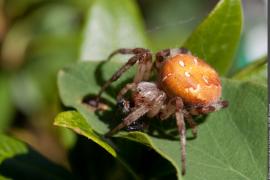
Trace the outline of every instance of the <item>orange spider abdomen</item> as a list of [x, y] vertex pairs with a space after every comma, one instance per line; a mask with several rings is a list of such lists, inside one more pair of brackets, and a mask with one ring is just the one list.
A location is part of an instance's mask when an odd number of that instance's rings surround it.
[[194, 56], [187, 54], [178, 54], [172, 57], [171, 57], [164, 61], [160, 69], [159, 78], [161, 86], [169, 95], [174, 96], [178, 96], [182, 98], [185, 103], [192, 105], [208, 105], [215, 102], [219, 100], [221, 93], [222, 88], [221, 83], [219, 76], [216, 71], [202, 60]]

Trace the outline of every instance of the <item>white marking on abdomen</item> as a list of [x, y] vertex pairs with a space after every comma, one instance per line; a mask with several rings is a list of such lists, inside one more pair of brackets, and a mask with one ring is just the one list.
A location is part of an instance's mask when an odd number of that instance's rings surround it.
[[164, 81], [170, 76], [173, 75], [172, 73], [169, 73], [161, 80]]
[[180, 66], [184, 67], [185, 65], [183, 61], [181, 59], [179, 62]]
[[198, 61], [195, 57], [193, 60], [196, 65], [198, 64]]
[[189, 72], [185, 72], [185, 76], [188, 77], [190, 77], [191, 76]]
[[202, 76], [202, 79], [208, 84], [209, 83], [206, 76]]

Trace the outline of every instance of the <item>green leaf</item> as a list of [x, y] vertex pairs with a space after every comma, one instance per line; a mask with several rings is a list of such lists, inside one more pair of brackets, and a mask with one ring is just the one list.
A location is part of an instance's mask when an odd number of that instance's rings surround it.
[[233, 75], [233, 79], [241, 80], [250, 81], [261, 84], [266, 86], [267, 84], [267, 57], [262, 57], [264, 58], [261, 58], [248, 65], [235, 74]]
[[56, 118], [55, 117], [54, 125], [70, 128], [74, 130], [75, 132], [88, 138], [98, 144], [111, 154], [112, 156], [116, 157], [116, 152], [111, 146], [107, 144], [106, 140], [101, 138], [101, 136], [100, 136], [93, 131], [93, 130], [80, 114], [75, 111], [68, 111], [66, 112], [65, 112], [58, 114]]
[[[223, 98], [229, 101], [229, 108], [210, 114], [203, 123], [199, 125], [198, 130], [199, 134], [197, 139], [187, 141], [187, 172], [185, 179], [243, 179], [262, 179], [266, 178], [267, 172], [267, 122], [265, 118], [267, 113], [267, 102], [266, 87], [249, 82], [243, 82], [223, 79]], [[62, 101], [67, 106], [75, 108], [81, 115], [74, 112], [70, 112], [66, 115], [61, 115], [61, 122], [62, 126], [67, 126], [84, 135], [91, 139], [92, 134], [98, 134], [101, 138], [109, 129], [109, 124], [117, 119], [114, 111], [101, 114], [94, 113], [92, 109], [87, 105], [82, 103], [82, 99], [89, 94], [97, 94], [100, 85], [121, 65], [114, 63], [101, 64], [103, 63], [84, 62], [64, 69], [59, 73], [58, 80], [58, 85]], [[161, 136], [157, 137], [141, 132], [131, 132], [129, 133], [121, 131], [115, 137], [126, 138], [146, 145], [152, 148], [163, 157], [172, 163], [176, 170], [179, 179], [183, 179], [180, 175], [181, 170], [180, 151], [180, 146], [178, 138], [170, 139]], [[115, 91], [132, 76], [132, 70], [110, 88], [104, 96], [109, 103], [116, 103], [113, 99]], [[55, 121], [59, 126], [59, 116]], [[102, 147], [110, 146], [105, 142]], [[100, 143], [97, 139], [95, 142]]]
[[19, 154], [23, 154], [27, 153], [27, 147], [21, 142], [10, 137], [0, 134], [0, 164], [6, 159], [7, 159]]
[[2, 132], [8, 128], [11, 122], [12, 117], [14, 110], [13, 104], [12, 103], [12, 99], [10, 91], [10, 88], [9, 79], [5, 73], [0, 72], [0, 115], [0, 132]]
[[[75, 107], [82, 113], [84, 117], [91, 117], [88, 119], [95, 119], [96, 116], [87, 105], [82, 102], [84, 97], [89, 94], [94, 96], [98, 91], [100, 89], [100, 85], [104, 83], [104, 81], [110, 77], [122, 64], [116, 63], [105, 63], [105, 64], [97, 62], [81, 62], [74, 66], [74, 68], [69, 67], [63, 69], [59, 71], [58, 76], [58, 87], [60, 91], [60, 96], [63, 102], [67, 106], [71, 107]], [[126, 75], [122, 77], [109, 88], [109, 94], [105, 92], [105, 96], [110, 103], [115, 103], [114, 97], [116, 92], [114, 88], [116, 88], [122, 83], [127, 80], [131, 78], [134, 72], [132, 68]], [[109, 130], [106, 124], [102, 123], [95, 123], [91, 126], [98, 134], [103, 134]]]
[[209, 15], [195, 30], [187, 40], [183, 46], [191, 50], [192, 53], [203, 59], [214, 67], [221, 75], [225, 75], [229, 69], [232, 63], [234, 55], [236, 51], [239, 41], [242, 28], [242, 11], [241, 0], [220, 0], [213, 11]]
[[203, 125], [199, 127], [199, 137], [190, 143], [190, 155], [187, 157], [192, 165], [193, 174], [188, 174], [195, 179], [196, 174], [205, 177], [208, 179], [214, 179], [218, 177], [218, 179], [265, 179], [267, 175], [267, 123], [266, 119], [267, 111], [267, 91], [266, 87], [248, 82], [244, 82], [228, 80], [223, 80], [223, 97], [229, 101], [229, 108], [216, 113], [211, 114]]
[[75, 177], [70, 173], [62, 167], [51, 162], [47, 159], [32, 149], [22, 142], [6, 135], [0, 134], [0, 179], [31, 179], [75, 179]]
[[147, 47], [147, 41], [145, 36], [143, 24], [138, 9], [134, 0], [119, 0], [115, 1], [101, 0], [96, 0], [92, 5], [90, 10], [84, 32], [83, 43], [81, 49], [81, 60], [91, 60], [93, 61], [106, 59], [113, 50], [120, 48]]
[[5, 177], [0, 175], [0, 180], [11, 180], [13, 179], [7, 178]]
[[75, 111], [66, 111], [68, 112], [63, 112], [57, 115], [55, 119], [54, 124], [55, 125], [68, 128], [73, 130], [77, 133], [86, 137], [94, 142], [98, 144], [108, 152], [114, 157], [118, 159], [128, 169], [131, 174], [133, 174], [134, 178], [137, 179], [137, 175], [135, 175], [132, 169], [128, 166], [124, 160], [122, 160], [121, 155], [116, 153], [116, 149], [112, 146], [108, 139], [106, 139], [102, 136], [94, 131], [88, 122], [83, 118], [81, 114]]
[[70, 149], [73, 148], [76, 143], [77, 139], [77, 138], [76, 134], [72, 131], [68, 129], [64, 128], [62, 128], [61, 130], [60, 128], [59, 134], [60, 134], [59, 136], [61, 141], [66, 149]]

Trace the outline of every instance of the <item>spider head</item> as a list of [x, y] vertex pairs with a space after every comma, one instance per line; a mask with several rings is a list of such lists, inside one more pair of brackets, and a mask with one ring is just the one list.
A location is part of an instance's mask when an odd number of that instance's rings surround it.
[[142, 100], [142, 101], [146, 101], [151, 102], [156, 99], [156, 98], [159, 94], [160, 91], [155, 83], [151, 82], [142, 82], [138, 83], [136, 90], [136, 95], [135, 93], [136, 98]]

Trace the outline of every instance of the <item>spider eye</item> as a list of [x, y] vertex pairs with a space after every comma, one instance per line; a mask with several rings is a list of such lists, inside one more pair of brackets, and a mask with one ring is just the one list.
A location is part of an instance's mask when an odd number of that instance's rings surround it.
[[123, 99], [122, 99], [118, 101], [117, 104], [118, 109], [119, 109], [125, 114], [129, 112], [130, 110], [130, 103], [127, 101]]
[[122, 101], [118, 101], [117, 103], [117, 107], [120, 109], [122, 109], [124, 106], [124, 102]]

